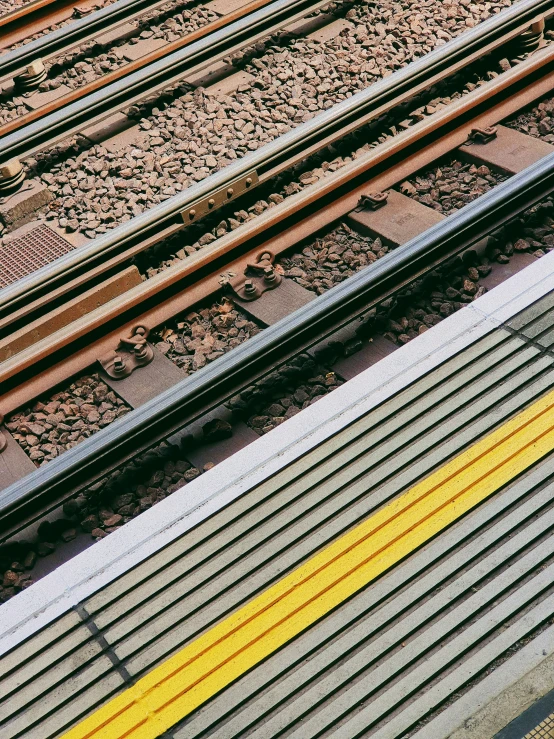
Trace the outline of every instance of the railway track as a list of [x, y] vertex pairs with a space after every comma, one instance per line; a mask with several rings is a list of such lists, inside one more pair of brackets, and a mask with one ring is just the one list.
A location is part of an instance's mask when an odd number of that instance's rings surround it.
[[[2, 11], [0, 15], [0, 26], [9, 32], [10, 28], [17, 25], [21, 25], [21, 21], [27, 24], [34, 22], [37, 16], [44, 16], [44, 12], [49, 13], [54, 2], [54, 0], [35, 0], [31, 2], [16, 3], [16, 7], [2, 7]], [[65, 17], [71, 17], [71, 13]]]
[[[437, 110], [424, 96], [486, 55], [486, 64], [498, 65], [504, 43], [537, 21], [536, 4], [522, 2], [324, 112], [142, 214], [0, 290], [0, 410], [4, 415], [0, 512], [5, 595], [4, 626], [0, 630], [0, 667], [5, 699], [0, 725], [7, 736], [120, 737], [122, 719], [130, 736], [345, 735], [447, 737], [469, 719], [490, 739], [529, 706], [519, 697], [502, 718], [496, 702], [539, 665], [535, 645], [547, 644], [554, 615], [550, 602], [551, 324], [554, 141], [548, 124], [554, 75], [554, 52], [548, 43]], [[294, 182], [290, 168], [317, 164], [340, 144], [346, 158], [332, 171], [282, 195], [230, 234], [224, 231], [168, 266], [155, 254], [193, 228], [209, 232], [220, 216], [275, 189], [275, 181]], [[29, 532], [38, 530], [42, 557], [76, 538], [75, 524], [86, 514], [82, 529], [97, 540], [98, 559], [79, 555], [25, 591]], [[242, 657], [219, 655], [217, 636], [236, 632]], [[198, 691], [187, 666], [204, 647], [214, 651], [209, 670], [198, 661]], [[288, 607], [289, 585], [301, 577], [299, 621]], [[388, 526], [406, 546], [387, 533], [384, 565], [372, 531]], [[394, 133], [362, 150], [355, 146], [393, 121]], [[430, 107], [415, 124], [397, 125], [413, 105]], [[280, 25], [269, 5], [247, 17]], [[137, 697], [146, 695], [164, 707], [142, 714]], [[268, 602], [271, 639], [255, 625]], [[336, 560], [330, 592], [319, 565]], [[235, 43], [232, 23], [217, 33], [224, 43]], [[25, 138], [20, 134], [25, 156], [43, 144]], [[513, 671], [501, 669], [516, 651], [521, 660]], [[483, 719], [479, 691], [492, 707]], [[199, 428], [209, 449], [203, 451], [196, 435]], [[312, 596], [322, 605], [307, 613]]]
[[[253, 221], [249, 232], [229, 236], [179, 270], [185, 283], [169, 295], [159, 287], [171, 285], [176, 276], [169, 271], [143, 283], [98, 312], [89, 315], [3, 362], [4, 379], [13, 376], [13, 388], [1, 397], [7, 414], [92, 365], [95, 360], [118, 353], [119, 358], [133, 366], [133, 350], [119, 341], [121, 336], [132, 336], [138, 324], [151, 330], [190, 310], [200, 301], [221, 299], [221, 269], [213, 259], [223, 256], [228, 270], [238, 276], [225, 290], [239, 308], [265, 329], [258, 335], [209, 367], [176, 385], [179, 375], [162, 369], [171, 363], [154, 348], [150, 357], [159, 362], [118, 378], [109, 359], [103, 364], [113, 375], [109, 383], [133, 407], [151, 398], [152, 407], [159, 409], [158, 393], [168, 385], [167, 401], [171, 407], [181, 386], [186, 400], [173, 411], [179, 427], [220, 405], [261, 373], [318, 343], [386, 298], [390, 290], [397, 291], [423, 273], [448, 260], [503, 223], [507, 215], [522, 212], [550, 193], [552, 146], [505, 128], [491, 132], [491, 123], [520, 109], [550, 89], [552, 73], [548, 67], [530, 85], [526, 73], [541, 70], [541, 63], [551, 57], [548, 47], [510, 72], [518, 87], [516, 94], [509, 84], [510, 78], [496, 80], [502, 100], [490, 108], [490, 90], [481, 90], [440, 114], [444, 137], [437, 137], [437, 120], [431, 119], [384, 145], [313, 190]], [[259, 292], [253, 301], [245, 292], [248, 268], [266, 253], [278, 257], [343, 218], [361, 232], [378, 236], [397, 249], [315, 301], [312, 294], [286, 277], [270, 290], [256, 265], [250, 279]], [[461, 149], [470, 160], [498, 165], [514, 176], [486, 197], [505, 192], [507, 196], [496, 217], [487, 209], [480, 225], [470, 206], [446, 220], [421, 205], [412, 213], [409, 198], [392, 190], [390, 200], [357, 207], [361, 195], [390, 188], [464, 142]], [[41, 495], [50, 508], [60, 505], [60, 488], [65, 495], [88, 479], [94, 467], [102, 477], [108, 467], [120, 465], [132, 449], [146, 449], [178, 429], [164, 411], [159, 425], [164, 431], [148, 433], [140, 446], [134, 433], [119, 452], [115, 438], [105, 432], [106, 467], [98, 468], [100, 452], [90, 439], [90, 469], [84, 461], [80, 446], [5, 492], [6, 532], [15, 520], [29, 523], [18, 508], [39, 503], [38, 474], [48, 476], [72, 457], [77, 460], [72, 468], [80, 481], [73, 484], [65, 474]], [[419, 147], [408, 167], [390, 166], [392, 152], [408, 152], [415, 141]], [[107, 327], [116, 315], [121, 319], [117, 328], [90, 345], [100, 318]], [[468, 132], [475, 129], [489, 132], [490, 141], [467, 145]], [[241, 242], [243, 254], [229, 266], [229, 241]], [[537, 160], [538, 180], [529, 188], [525, 166]], [[412, 252], [410, 238], [435, 222], [436, 230], [424, 234]], [[280, 225], [275, 237], [266, 240], [267, 221]], [[125, 422], [132, 429], [137, 422], [142, 436], [144, 429], [132, 414]], [[474, 116], [484, 98], [489, 104], [487, 112]], [[467, 219], [468, 237], [462, 236], [461, 215]], [[275, 276], [274, 266], [262, 260], [262, 267]], [[385, 160], [387, 166], [376, 174], [374, 168]], [[433, 142], [421, 148], [425, 133]], [[39, 504], [35, 515], [43, 516], [46, 510]], [[82, 336], [90, 344], [84, 348], [79, 342]], [[421, 249], [420, 265], [414, 256]], [[468, 114], [468, 121], [462, 121], [461, 112]], [[58, 354], [52, 353], [57, 339]], [[321, 202], [322, 191], [328, 199]]]
[[[361, 195], [387, 190], [465, 142], [472, 129], [485, 130], [546, 94], [552, 87], [552, 51], [549, 45], [488, 84], [374, 149], [334, 175], [272, 209], [236, 232], [229, 234], [177, 266], [135, 286], [99, 308], [87, 310], [80, 294], [90, 278], [90, 267], [96, 268], [96, 278], [127, 266], [131, 257], [181, 229], [192, 211], [229, 190], [240, 177], [244, 185], [250, 176], [257, 182], [268, 178], [308, 151], [316, 151], [389, 108], [414, 90], [414, 80], [421, 88], [458, 65], [458, 53], [467, 54], [469, 40], [461, 44], [455, 41], [354, 97], [209, 178], [187, 192], [120, 228], [2, 290], [0, 297], [4, 311], [0, 375], [4, 389], [1, 401], [6, 416], [121, 348], [120, 337], [133, 336], [137, 324], [152, 331], [194, 307], [199, 301], [216, 300], [221, 295], [222, 269], [237, 277], [225, 286], [227, 293], [260, 327], [270, 325], [313, 298], [313, 293], [294, 286], [291, 278], [274, 277], [278, 289], [265, 291], [269, 283], [259, 279], [260, 268], [254, 268], [255, 300], [245, 293], [248, 267], [266, 253], [278, 258], [324, 227], [348, 216], [357, 229], [381, 238], [394, 248], [439, 219], [422, 212], [410, 215], [414, 222], [402, 233], [383, 232], [378, 223], [399, 217], [409, 199], [393, 192], [394, 199], [372, 217], [369, 209], [387, 202], [367, 203], [360, 217], [354, 211]], [[490, 162], [511, 175], [550, 152], [550, 146], [503, 128], [492, 142], [461, 147], [479, 163], [487, 150], [498, 150]], [[140, 404], [180, 378], [178, 373], [162, 374], [158, 385], [152, 377], [148, 393], [140, 395]], [[124, 383], [141, 385], [140, 368], [133, 376], [115, 383], [116, 392], [122, 393]], [[211, 409], [201, 403], [186, 416], [189, 421]], [[451, 258], [460, 249], [446, 246], [438, 262]], [[492, 30], [504, 26], [496, 18], [488, 22]], [[381, 292], [378, 299], [365, 303], [364, 311], [386, 296]], [[229, 395], [220, 398], [213, 392], [214, 403], [220, 405]], [[34, 291], [45, 296], [29, 303]], [[48, 493], [45, 497], [59, 505], [59, 498]], [[274, 229], [276, 236], [266, 240], [267, 229]], [[131, 390], [131, 408], [139, 402]], [[437, 262], [434, 256], [424, 268], [429, 269]], [[512, 152], [521, 148], [522, 154], [514, 159]], [[157, 360], [170, 363], [155, 350]], [[91, 289], [92, 304], [99, 299]], [[262, 261], [269, 273], [274, 267]], [[148, 447], [156, 440], [152, 437], [145, 442]], [[404, 283], [397, 278], [396, 290]], [[403, 281], [414, 280], [415, 272]], [[60, 289], [60, 276], [66, 287]]]
[[[266, 147], [244, 157], [233, 165], [227, 167], [158, 207], [80, 248], [72, 251], [62, 259], [2, 290], [2, 312], [4, 328], [23, 317], [28, 322], [44, 313], [49, 304], [48, 291], [59, 300], [61, 293], [78, 284], [83, 290], [88, 278], [79, 274], [90, 268], [91, 278], [88, 282], [89, 287], [116, 265], [129, 264], [129, 259], [176, 233], [186, 224], [198, 220], [203, 210], [209, 212], [247, 191], [267, 182], [310, 154], [322, 149], [414, 93], [414, 84], [422, 88], [443, 75], [456, 69], [456, 55], [462, 53], [462, 47], [454, 41], [452, 47], [439, 49], [433, 58], [427, 58], [418, 65], [412, 65], [362, 92], [279, 138]], [[549, 60], [547, 51], [542, 60], [546, 66]], [[30, 296], [37, 296], [37, 301], [29, 302]], [[77, 274], [77, 281], [70, 279]]]
[[[0, 127], [2, 142], [0, 157], [5, 162], [35, 153], [88, 126], [96, 124], [115, 113], [178, 82], [186, 73], [192, 74], [251, 43], [324, 6], [324, 2], [316, 3], [283, 1], [272, 4], [256, 0], [208, 24], [202, 28], [143, 56], [100, 78], [61, 96]], [[247, 24], [236, 20], [261, 7], [257, 13], [252, 13]], [[17, 50], [13, 55], [19, 65]], [[230, 26], [222, 32], [217, 32], [224, 26]], [[11, 66], [5, 61], [6, 70]]]

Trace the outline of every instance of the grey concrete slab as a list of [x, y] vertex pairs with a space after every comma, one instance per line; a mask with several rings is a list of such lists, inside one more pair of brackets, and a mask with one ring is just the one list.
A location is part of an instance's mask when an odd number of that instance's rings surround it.
[[[549, 617], [554, 611], [554, 595], [550, 595], [510, 625], [499, 629], [497, 636], [479, 649], [460, 665], [437, 683], [418, 700], [413, 703], [373, 736], [377, 739], [387, 739], [391, 736], [399, 736], [438, 705], [450, 695], [454, 694], [475, 675], [490, 665], [506, 651], [533, 632], [545, 618]], [[495, 625], [494, 620], [503, 621], [513, 614], [510, 608], [516, 609], [524, 603], [532, 584], [539, 586], [543, 584], [538, 574], [534, 580], [521, 587], [519, 591], [508, 598], [489, 615], [490, 622], [478, 625], [485, 629]], [[395, 687], [403, 691], [403, 695], [397, 693], [396, 703], [403, 701], [410, 684], [432, 673], [433, 664], [428, 664], [427, 670], [421, 669], [420, 674], [413, 674], [410, 681], [406, 679]], [[354, 736], [355, 726], [368, 719], [368, 713], [364, 711], [359, 714], [356, 721], [346, 725], [343, 731], [335, 733], [337, 737]], [[457, 649], [463, 648], [463, 639], [459, 638], [460, 645], [455, 639], [449, 643], [440, 656], [447, 661]], [[467, 629], [473, 633], [463, 635], [466, 639], [470, 636], [480, 638], [478, 626], [474, 624]], [[393, 701], [393, 696], [389, 696], [389, 706]], [[436, 670], [437, 664], [435, 660], [434, 665]]]
[[[304, 457], [302, 465], [303, 474], [296, 486], [305, 490], [321, 481], [336, 465], [329, 452], [342, 451], [342, 463], [346, 464], [356, 459], [360, 452], [369, 449], [371, 441], [367, 439], [366, 433], [373, 432], [373, 444], [380, 439], [379, 430], [385, 434], [418, 418], [418, 408], [411, 405], [424, 394], [429, 407], [446, 399], [458, 388], [456, 372], [464, 370], [467, 381], [477, 378], [487, 369], [492, 369], [493, 365], [488, 353], [493, 349], [499, 367], [511, 371], [507, 363], [511, 359], [515, 363], [512, 368], [528, 361], [534, 350], [527, 348], [526, 353], [518, 359], [517, 354], [523, 343], [507, 334], [498, 332], [490, 335], [451, 362], [444, 365], [436, 373], [429, 375], [393, 400], [381, 406], [375, 413], [359, 419], [336, 437], [325, 442]], [[174, 558], [185, 560], [184, 555], [190, 548], [198, 545], [203, 539], [202, 529], [198, 528], [185, 542], [177, 540], [162, 553], [150, 558], [140, 567], [142, 577], [137, 576], [138, 570], [129, 578], [136, 590], [136, 583], [142, 580], [149, 599], [156, 588], [154, 573]], [[95, 613], [119, 597], [124, 584], [120, 581], [105, 588], [86, 602], [89, 613]], [[226, 522], [224, 536], [230, 541], [234, 535], [230, 525], [233, 513], [239, 517], [253, 505], [251, 495], [234, 502], [233, 507], [217, 515]], [[284, 486], [297, 479], [298, 473], [293, 465], [286, 468], [268, 485], [263, 487], [259, 494], [266, 495], [274, 486]], [[542, 359], [535, 371], [540, 371], [549, 365], [550, 360]], [[408, 400], [409, 404], [401, 413], [398, 408]], [[104, 626], [112, 621], [109, 617], [99, 624]], [[210, 525], [210, 531], [216, 524], [217, 516]], [[473, 392], [480, 393], [480, 386]]]
[[[533, 337], [549, 325], [550, 318], [549, 317], [550, 313], [554, 308], [554, 290], [534, 302], [506, 323], [516, 330], [525, 330], [526, 335]], [[541, 320], [546, 321], [543, 328], [541, 323], [538, 330], [532, 329], [534, 333], [530, 333], [529, 329]]]
[[[334, 737], [357, 737], [360, 729], [376, 724], [392, 710], [400, 708], [401, 714], [384, 725], [375, 735], [381, 737], [401, 736], [417, 719], [426, 715], [427, 711], [422, 712], [417, 701], [410, 705], [406, 698], [423, 686], [457, 658], [461, 658], [468, 649], [478, 646], [492, 628], [510, 618], [523, 605], [534, 600], [545, 588], [548, 576], [554, 575], [554, 565], [541, 572], [498, 605], [487, 611], [488, 606], [519, 578], [531, 571], [537, 561], [543, 563], [543, 558], [535, 553], [521, 559], [501, 574], [486, 588], [479, 590], [457, 606], [437, 618], [437, 612], [433, 613], [432, 604], [441, 609], [440, 598], [433, 598], [408, 617], [396, 634], [393, 628], [335, 668], [326, 681], [318, 681], [316, 689], [327, 692], [329, 699], [309, 720], [305, 718], [289, 735], [297, 739], [317, 736], [325, 729], [334, 729]], [[450, 674], [424, 696], [434, 692], [448, 696], [452, 691], [452, 686], [447, 690], [445, 686], [448, 682], [456, 683], [454, 677]], [[419, 617], [431, 621], [435, 615], [433, 628], [425, 628], [415, 636], [411, 632], [416, 628]], [[379, 658], [395, 646], [400, 648], [379, 664]], [[427, 656], [414, 670], [405, 670], [405, 666]], [[482, 616], [465, 628], [464, 623], [483, 610]], [[340, 718], [349, 713], [354, 715], [341, 726]], [[478, 651], [480, 659], [485, 660], [486, 647]], [[372, 701], [371, 696], [379, 689], [386, 690]], [[274, 729], [266, 722], [265, 727], [271, 733]], [[311, 697], [305, 694], [301, 697], [309, 702]], [[451, 641], [447, 639], [452, 633], [457, 634]], [[527, 627], [521, 624], [519, 635]], [[450, 606], [448, 599], [442, 607]]]
[[493, 739], [521, 739], [527, 731], [523, 728], [513, 733], [503, 731], [508, 723], [515, 720], [519, 713], [533, 706], [552, 689], [554, 670], [554, 626], [551, 626], [520, 649], [516, 659], [509, 660], [500, 665], [426, 726], [414, 735], [418, 739]]
[[[16, 671], [8, 678], [2, 681], [2, 696], [8, 696], [0, 702], [0, 726], [12, 716], [22, 711], [29, 705], [38, 700], [48, 706], [48, 710], [55, 710], [59, 705], [55, 700], [61, 697], [60, 693], [52, 693], [51, 688], [57, 684], [71, 681], [75, 664], [85, 665], [92, 662], [101, 654], [102, 650], [98, 642], [91, 640], [88, 628], [83, 625], [82, 628], [88, 632], [89, 640], [78, 649], [69, 653], [65, 658], [56, 663], [51, 663], [48, 670], [41, 674], [37, 670], [32, 681], [25, 684], [22, 679], [21, 670]], [[90, 674], [90, 682], [94, 682], [100, 674], [109, 672], [112, 666], [109, 660], [101, 659], [98, 667], [94, 667]], [[81, 691], [87, 687], [87, 680], [80, 680], [74, 683], [75, 692]], [[70, 689], [68, 685], [64, 694], [64, 699]]]
[[[88, 639], [90, 635], [87, 629], [83, 627], [82, 621], [75, 612], [70, 611], [52, 623], [38, 632], [18, 647], [17, 652], [13, 651], [0, 658], [0, 671], [3, 676], [17, 669], [28, 670], [22, 674], [21, 680], [27, 679]], [[32, 668], [23, 667], [30, 659], [34, 659]]]
[[[520, 405], [521, 397], [515, 406], [512, 399], [502, 403], [502, 398], [517, 386], [523, 394], [543, 391], [554, 383], [554, 373], [533, 383], [525, 390], [524, 377], [529, 370], [529, 366], [500, 384], [493, 373], [458, 391], [451, 400], [419, 417], [408, 429], [402, 426], [402, 414], [398, 413], [389, 424], [404, 429], [388, 441], [386, 423], [374, 430], [375, 444], [366, 436], [360, 445], [367, 453], [347, 466], [337, 451], [332, 458], [332, 469], [317, 487], [305, 474], [299, 483], [272, 497], [262, 509], [258, 507], [233, 526], [228, 518], [224, 533], [219, 533], [200, 554], [191, 552], [185, 556], [186, 568], [191, 568], [185, 580], [168, 587], [122, 618], [121, 604], [117, 603], [106, 611], [95, 615], [119, 657], [128, 659], [127, 667], [134, 674], [156, 663], [192, 636], [198, 627], [217, 622], [229, 609], [272, 581], [275, 575], [296, 566], [331, 541], [341, 532], [355, 525], [377, 507], [399, 494], [463, 448], [465, 443], [490, 430], [490, 424], [500, 423]], [[238, 538], [241, 529], [249, 530], [250, 546], [257, 547], [246, 559], [245, 541]], [[536, 361], [536, 371], [552, 364], [547, 357]], [[508, 359], [498, 369], [498, 373], [510, 372], [513, 367]], [[395, 474], [388, 472], [391, 458], [402, 472]], [[145, 650], [142, 645], [151, 642], [155, 633], [165, 634]], [[485, 407], [496, 409], [493, 416], [482, 416]], [[208, 553], [217, 544], [220, 555], [211, 554], [208, 566]], [[220, 549], [228, 536], [237, 542]], [[218, 602], [217, 593], [227, 593], [223, 603]], [[309, 493], [303, 494], [302, 488], [311, 482]], [[195, 613], [194, 618], [182, 618], [183, 613]], [[107, 625], [106, 618], [112, 621], [118, 617], [113, 627]], [[436, 393], [448, 393], [444, 385]], [[485, 397], [480, 394], [489, 388], [491, 392]], [[469, 400], [472, 394], [477, 396], [472, 404]], [[407, 437], [413, 441], [406, 447]], [[276, 505], [280, 513], [273, 512]], [[474, 423], [466, 428], [472, 418]]]
[[[78, 690], [74, 696], [65, 695], [65, 682], [56, 689], [62, 699], [69, 700], [57, 711], [44, 717], [40, 723], [41, 738], [55, 739], [64, 735], [66, 730], [78, 723], [96, 710], [102, 702], [117, 695], [127, 688], [121, 677], [113, 671], [102, 676], [98, 674], [87, 689]], [[39, 719], [42, 715], [40, 703], [34, 711], [29, 710], [19, 715], [9, 728], [9, 732], [24, 731], [29, 722]], [[30, 739], [34, 739], [33, 734], [28, 732], [26, 737], [25, 734], [17, 735]], [[13, 735], [7, 732], [7, 738]], [[36, 731], [36, 725], [31, 731]]]
[[102, 656], [80, 670], [76, 671], [57, 684], [52, 684], [46, 695], [36, 694], [33, 702], [26, 705], [25, 710], [16, 710], [9, 719], [1, 725], [2, 736], [11, 739], [25, 734], [28, 727], [40, 721], [40, 733], [35, 736], [50, 737], [54, 736], [69, 723], [79, 717], [98, 701], [103, 700], [117, 688], [123, 686], [123, 680], [118, 674], [112, 671], [112, 664], [107, 656]]

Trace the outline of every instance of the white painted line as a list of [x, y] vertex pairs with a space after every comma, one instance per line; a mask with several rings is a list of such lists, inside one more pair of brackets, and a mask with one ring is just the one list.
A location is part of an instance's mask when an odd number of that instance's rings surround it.
[[200, 522], [303, 455], [329, 437], [496, 328], [499, 324], [554, 289], [554, 253], [550, 253], [473, 303], [464, 308], [360, 374], [330, 394], [232, 456], [94, 545], [94, 550], [86, 550], [4, 604], [0, 609], [0, 654], [4, 653], [175, 539]]
[[495, 322], [504, 323], [554, 289], [554, 252], [550, 252], [536, 261], [471, 304], [472, 308], [485, 316], [492, 318]]

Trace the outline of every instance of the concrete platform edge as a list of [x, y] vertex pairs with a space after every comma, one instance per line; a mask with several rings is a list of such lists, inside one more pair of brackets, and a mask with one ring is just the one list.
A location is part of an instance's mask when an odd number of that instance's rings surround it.
[[453, 704], [413, 735], [413, 739], [491, 739], [520, 714], [552, 689], [552, 671], [554, 667], [554, 627], [553, 625], [522, 648], [517, 654], [517, 659], [510, 659], [498, 667]]

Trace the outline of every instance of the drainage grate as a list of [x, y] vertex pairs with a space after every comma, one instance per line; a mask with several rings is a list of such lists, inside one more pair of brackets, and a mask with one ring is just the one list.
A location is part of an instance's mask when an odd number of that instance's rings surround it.
[[33, 229], [23, 236], [0, 247], [0, 287], [13, 283], [69, 252], [74, 250], [74, 246], [59, 235], [45, 224]]

